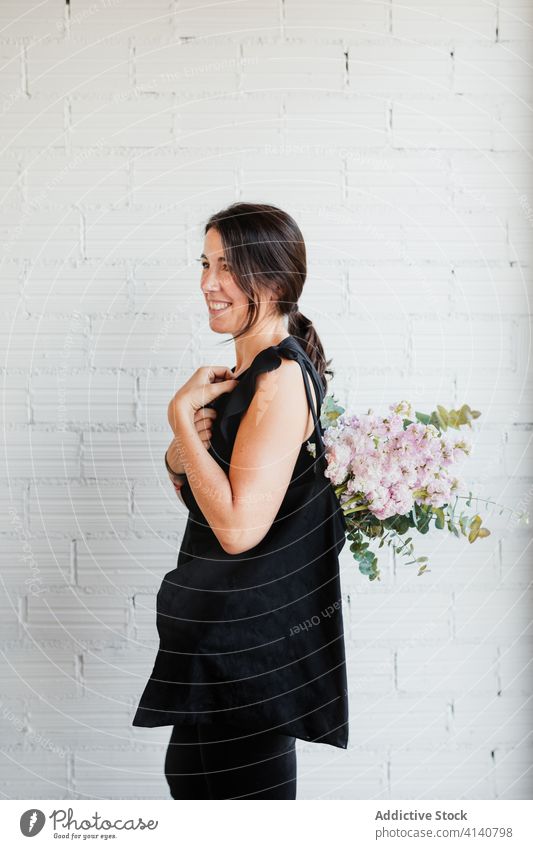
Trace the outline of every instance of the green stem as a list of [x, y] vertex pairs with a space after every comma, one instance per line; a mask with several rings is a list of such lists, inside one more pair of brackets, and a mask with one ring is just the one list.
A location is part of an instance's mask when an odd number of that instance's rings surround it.
[[[360, 505], [360, 506], [349, 509], [351, 510], [344, 511], [344, 509], [343, 510], [344, 514], [347, 515], [357, 512], [363, 511], [368, 509], [368, 505]], [[344, 503], [342, 506], [344, 507]]]
[[512, 513], [516, 513], [520, 516], [524, 516], [527, 515], [527, 511], [522, 511], [520, 512], [494, 501], [488, 499], [484, 499], [477, 496], [472, 495], [466, 496], [462, 496], [456, 495], [455, 499], [473, 500], [487, 504], [492, 504], [496, 506], [502, 507], [502, 509], [508, 510]]

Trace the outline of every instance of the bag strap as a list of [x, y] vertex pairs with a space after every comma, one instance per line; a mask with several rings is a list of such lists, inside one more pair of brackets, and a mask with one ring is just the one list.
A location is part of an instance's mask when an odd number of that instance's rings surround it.
[[[324, 469], [327, 465], [327, 461], [325, 457], [325, 447], [323, 441], [322, 428], [319, 417], [323, 399], [323, 388], [313, 368], [309, 373], [307, 366], [302, 357], [297, 357], [298, 361], [301, 367], [304, 380], [305, 389], [308, 402], [312, 415], [315, 426], [312, 434], [307, 441], [311, 441], [314, 435], [315, 453], [315, 457], [313, 467], [315, 471], [323, 463]], [[311, 393], [309, 381], [309, 375], [310, 373], [316, 396], [317, 412], [315, 412], [313, 397]]]

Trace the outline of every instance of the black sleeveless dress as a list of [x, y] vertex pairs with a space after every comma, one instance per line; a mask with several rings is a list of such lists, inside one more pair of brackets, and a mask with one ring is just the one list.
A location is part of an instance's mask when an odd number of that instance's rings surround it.
[[[154, 668], [143, 692], [132, 725], [145, 727], [206, 722], [234, 723], [239, 730], [273, 730], [307, 740], [348, 748], [348, 697], [338, 556], [345, 543], [346, 522], [330, 481], [324, 476], [325, 460], [320, 419], [315, 410], [308, 380], [312, 379], [320, 409], [325, 394], [321, 379], [313, 364], [295, 338], [291, 336], [257, 354], [249, 368], [237, 376], [238, 384], [232, 391], [219, 396], [211, 405], [216, 409], [209, 453], [227, 473], [239, 423], [254, 394], [257, 374], [278, 368], [283, 357], [297, 360], [302, 369], [306, 393], [315, 424], [314, 434], [302, 444], [286, 494], [273, 524], [259, 544], [239, 555], [226, 554], [199, 508], [188, 482], [180, 489], [189, 513], [176, 568], [165, 575], [157, 596], [156, 621], [160, 642]], [[315, 460], [306, 448], [307, 442], [315, 442]]]

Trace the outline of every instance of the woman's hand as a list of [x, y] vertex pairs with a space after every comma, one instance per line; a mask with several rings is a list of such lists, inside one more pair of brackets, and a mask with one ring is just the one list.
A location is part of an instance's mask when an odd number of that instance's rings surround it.
[[217, 413], [215, 409], [204, 407], [198, 410], [194, 415], [194, 423], [197, 431], [206, 449], [210, 448], [210, 442], [212, 435], [212, 425]]
[[[214, 400], [220, 395], [233, 390], [238, 383], [230, 369], [222, 366], [205, 366], [197, 369], [191, 377], [178, 391], [169, 403], [168, 410], [168, 421], [175, 435], [179, 416], [184, 415], [189, 416], [196, 424], [196, 415], [200, 410], [203, 418], [211, 411], [202, 409], [207, 404]], [[202, 441], [206, 439], [204, 434]]]

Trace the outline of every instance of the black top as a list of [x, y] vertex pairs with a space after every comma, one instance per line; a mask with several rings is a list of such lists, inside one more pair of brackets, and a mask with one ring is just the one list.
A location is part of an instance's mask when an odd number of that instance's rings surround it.
[[[156, 622], [160, 641], [155, 663], [133, 720], [133, 725], [150, 727], [188, 722], [232, 722], [241, 730], [275, 730], [304, 739], [346, 748], [348, 739], [348, 697], [338, 556], [345, 543], [346, 522], [330, 481], [323, 475], [326, 464], [320, 419], [315, 410], [308, 380], [312, 379], [320, 410], [325, 393], [319, 374], [295, 338], [290, 336], [258, 353], [249, 367], [236, 378], [239, 382], [231, 392], [222, 394], [211, 404], [216, 410], [209, 453], [227, 473], [239, 423], [255, 392], [257, 374], [279, 368], [282, 356], [300, 362], [306, 393], [315, 424], [314, 434], [302, 444], [285, 497], [270, 529], [256, 546], [236, 556], [226, 553], [201, 512], [187, 480], [180, 491], [190, 512], [175, 569], [165, 575], [158, 593]], [[306, 449], [307, 442], [315, 443], [316, 459]]]

